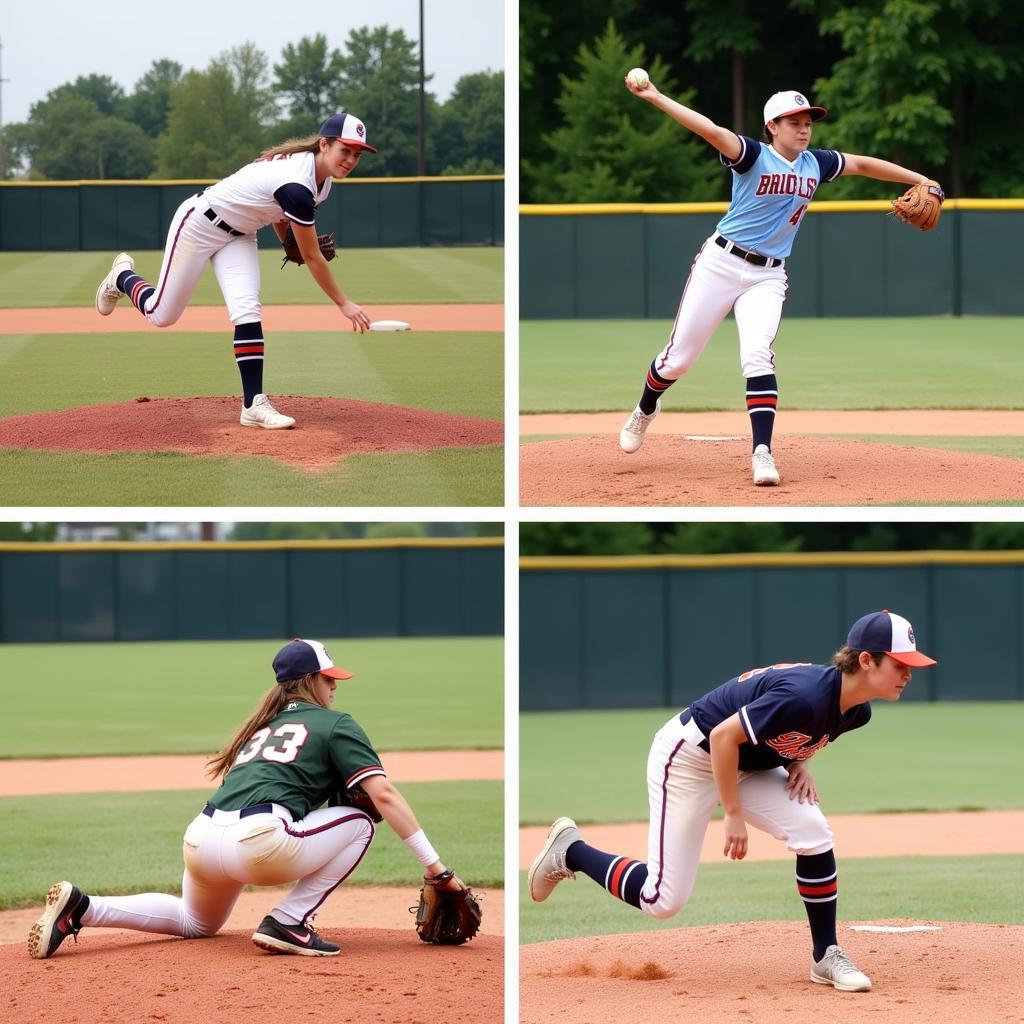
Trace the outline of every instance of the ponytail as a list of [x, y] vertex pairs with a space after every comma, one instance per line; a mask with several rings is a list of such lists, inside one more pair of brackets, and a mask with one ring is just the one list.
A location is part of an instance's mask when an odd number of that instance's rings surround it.
[[314, 685], [318, 672], [281, 684], [276, 684], [264, 694], [258, 706], [248, 719], [236, 732], [231, 740], [212, 758], [207, 762], [207, 775], [214, 779], [224, 776], [229, 772], [242, 748], [259, 730], [264, 728], [279, 715], [288, 702], [296, 699], [324, 707], [317, 698]]
[[[257, 157], [256, 161], [268, 160], [278, 156], [286, 156], [306, 152], [319, 153], [319, 141], [322, 136], [316, 134], [300, 138], [293, 138], [264, 151]], [[333, 138], [328, 137], [328, 141], [332, 142]]]

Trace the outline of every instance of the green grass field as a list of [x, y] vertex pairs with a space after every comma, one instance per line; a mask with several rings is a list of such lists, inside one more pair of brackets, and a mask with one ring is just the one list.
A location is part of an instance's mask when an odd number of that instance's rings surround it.
[[[1024, 408], [1018, 383], [1021, 322], [1018, 318], [859, 318], [855, 319], [784, 319], [774, 347], [780, 384], [780, 414], [790, 409]], [[627, 411], [634, 406], [651, 360], [666, 345], [671, 320], [582, 321], [523, 321], [520, 326], [520, 409], [524, 412]], [[666, 411], [743, 409], [743, 387], [735, 322], [730, 319], [719, 328], [695, 367], [667, 393], [662, 405]]]
[[[420, 453], [357, 454], [322, 472], [299, 471], [270, 458], [194, 457], [162, 451], [100, 455], [8, 449], [1, 455], [7, 505], [187, 506], [191, 505], [318, 506], [495, 506], [503, 504], [503, 445], [450, 447]], [[339, 313], [337, 332], [280, 331], [267, 336], [265, 387], [271, 396], [331, 396], [500, 421], [504, 414], [504, 340], [501, 332], [415, 331], [400, 335], [354, 334]], [[141, 323], [137, 334], [0, 335], [0, 369], [6, 385], [0, 398], [0, 418], [150, 397], [237, 395], [241, 391], [231, 348], [231, 329], [225, 314], [223, 334], [165, 332]], [[495, 303], [503, 299], [503, 251], [499, 248], [349, 250], [334, 267], [349, 294], [360, 303]], [[0, 307], [86, 306], [90, 327], [96, 318], [91, 309], [96, 285], [108, 269], [112, 253], [1, 253], [0, 258]], [[277, 252], [261, 253], [263, 304], [329, 304], [304, 268], [280, 269]], [[191, 304], [220, 306], [223, 301], [211, 270], [207, 267]], [[156, 279], [161, 253], [136, 253], [138, 270]], [[382, 414], [380, 430], [386, 436], [387, 416]]]
[[[211, 790], [142, 793], [0, 798], [0, 827], [4, 836], [4, 870], [0, 877], [0, 910], [39, 904], [53, 881], [68, 877], [85, 890], [99, 894], [153, 891], [180, 893], [182, 870], [181, 839], [188, 822], [201, 810]], [[402, 788], [434, 843], [463, 876], [482, 886], [503, 885], [503, 802], [501, 782], [479, 782], [403, 784]], [[368, 857], [346, 885], [406, 885], [413, 891], [419, 867], [389, 827], [380, 825]]]
[[[520, 882], [520, 941], [526, 943], [590, 935], [649, 931], [758, 920], [806, 920], [806, 915], [795, 890], [792, 861], [752, 863], [740, 862], [701, 865], [689, 904], [673, 918], [658, 921], [612, 898], [584, 875], [560, 884], [555, 894], [542, 904], [531, 902], [522, 872]], [[840, 865], [839, 926], [842, 934], [843, 922], [900, 918], [1024, 925], [1024, 857], [1017, 855], [975, 857], [932, 857], [843, 859]]]
[[[855, 813], [1024, 808], [1020, 736], [1024, 726], [1024, 702], [911, 703], [886, 707], [875, 701], [871, 723], [840, 738], [813, 758], [812, 767], [826, 813]], [[672, 715], [672, 710], [529, 713], [520, 716], [520, 815], [522, 824], [549, 824], [557, 815], [568, 814], [581, 823], [647, 821], [646, 760], [653, 734]]]
[[[96, 755], [210, 753], [218, 749], [275, 681], [270, 664], [278, 645], [262, 641], [0, 645], [0, 696], [8, 707], [18, 706], [19, 729], [12, 730], [1, 754], [5, 758], [88, 756]], [[366, 730], [379, 750], [448, 749], [500, 749], [503, 744], [503, 641], [499, 638], [325, 639], [334, 657], [357, 675], [339, 685], [333, 707], [350, 712]]]

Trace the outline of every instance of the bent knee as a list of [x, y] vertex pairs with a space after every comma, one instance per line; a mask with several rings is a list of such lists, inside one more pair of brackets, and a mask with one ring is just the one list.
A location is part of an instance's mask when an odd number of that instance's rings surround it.
[[184, 921], [183, 930], [183, 937], [192, 939], [199, 938], [211, 937], [217, 934], [221, 927], [191, 919]]
[[656, 901], [648, 903], [642, 895], [641, 900], [641, 906], [645, 913], [657, 919], [666, 919], [674, 916], [684, 908], [688, 901], [688, 895], [668, 896], [662, 894]]
[[824, 816], [820, 816], [820, 820], [810, 823], [789, 835], [787, 842], [788, 848], [793, 852], [800, 855], [811, 856], [823, 853], [832, 849], [834, 845], [834, 833]]

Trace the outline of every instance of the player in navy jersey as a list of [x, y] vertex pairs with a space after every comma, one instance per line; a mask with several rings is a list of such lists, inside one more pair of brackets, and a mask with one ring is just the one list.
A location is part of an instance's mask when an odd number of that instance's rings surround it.
[[931, 179], [921, 173], [872, 157], [811, 148], [812, 124], [828, 114], [796, 91], [775, 92], [763, 109], [764, 141], [739, 135], [660, 93], [651, 83], [640, 89], [627, 78], [626, 87], [714, 146], [732, 176], [732, 197], [727, 213], [698, 253], [683, 291], [667, 346], [652, 360], [639, 402], [620, 432], [620, 447], [629, 454], [641, 448], [646, 431], [661, 409], [660, 396], [695, 364], [710, 338], [730, 310], [734, 311], [740, 342], [740, 359], [751, 426], [753, 482], [759, 486], [775, 486], [781, 481], [772, 451], [772, 436], [779, 394], [773, 348], [788, 284], [785, 263], [808, 206], [819, 186], [845, 175], [862, 175], [879, 180], [913, 184]]
[[747, 823], [783, 841], [795, 855], [797, 887], [808, 916], [812, 942], [811, 981], [846, 991], [869, 991], [871, 984], [838, 945], [836, 930], [838, 883], [832, 831], [818, 804], [818, 790], [808, 768], [809, 759], [835, 739], [870, 722], [872, 699], [898, 701], [911, 678], [911, 668], [934, 665], [935, 661], [917, 650], [912, 625], [903, 617], [885, 610], [858, 618], [830, 666], [791, 662], [746, 671], [707, 693], [671, 719], [656, 734], [648, 757], [647, 774], [650, 813], [647, 863], [601, 851], [586, 844], [572, 818], [558, 817], [530, 870], [528, 884], [533, 901], [545, 901], [559, 882], [582, 871], [614, 896], [656, 918], [669, 918], [685, 906], [693, 887], [705, 834], [716, 804], [724, 808], [725, 856], [738, 860], [747, 856]]

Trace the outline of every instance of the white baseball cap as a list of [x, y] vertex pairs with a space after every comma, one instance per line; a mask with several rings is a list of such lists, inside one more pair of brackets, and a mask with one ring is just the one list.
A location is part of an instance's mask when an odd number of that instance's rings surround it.
[[281, 683], [318, 673], [336, 679], [350, 679], [354, 674], [348, 670], [336, 666], [322, 643], [314, 640], [296, 638], [279, 650], [273, 661], [277, 682]]
[[853, 649], [875, 653], [883, 653], [903, 664], [914, 667], [925, 667], [936, 665], [936, 661], [917, 649], [915, 636], [911, 623], [901, 616], [884, 609], [879, 612], [870, 613], [857, 620], [850, 629], [846, 644]]
[[330, 117], [320, 127], [319, 136], [338, 138], [347, 145], [374, 153], [379, 151], [366, 142], [366, 129], [364, 123], [356, 117], [344, 111]]
[[764, 124], [784, 116], [805, 112], [809, 112], [813, 122], [825, 118], [828, 112], [826, 108], [812, 105], [803, 94], [790, 90], [775, 93], [769, 98], [764, 107]]

